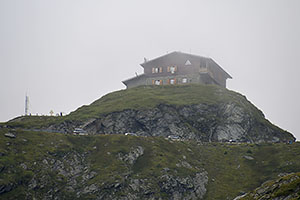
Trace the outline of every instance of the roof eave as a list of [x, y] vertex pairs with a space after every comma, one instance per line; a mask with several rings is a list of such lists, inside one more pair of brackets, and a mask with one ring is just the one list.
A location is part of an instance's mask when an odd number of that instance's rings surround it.
[[226, 79], [229, 79], [227, 78], [232, 79], [232, 76], [228, 73], [217, 63], [211, 58], [210, 59], [211, 61], [215, 63], [222, 72], [227, 76]]
[[170, 53], [168, 53], [166, 54], [155, 58], [147, 61], [141, 64], [139, 64], [143, 67], [146, 67], [144, 66], [156, 60], [171, 54], [176, 53], [180, 53], [178, 51], [174, 51]]
[[130, 81], [134, 80], [135, 79], [143, 78], [145, 75], [146, 74], [143, 74], [136, 76], [125, 80], [121, 82], [125, 84], [129, 82]]

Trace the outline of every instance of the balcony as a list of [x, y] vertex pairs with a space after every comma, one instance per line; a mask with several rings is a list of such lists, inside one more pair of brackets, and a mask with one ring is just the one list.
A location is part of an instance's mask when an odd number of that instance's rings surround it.
[[206, 68], [200, 68], [199, 71], [200, 74], [207, 74], [212, 77], [214, 77], [213, 73], [209, 70]]
[[209, 70], [206, 68], [200, 68], [199, 71], [201, 73], [209, 73]]

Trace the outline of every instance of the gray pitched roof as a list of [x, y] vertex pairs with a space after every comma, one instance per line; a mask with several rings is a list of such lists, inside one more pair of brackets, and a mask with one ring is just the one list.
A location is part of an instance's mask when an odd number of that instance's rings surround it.
[[164, 55], [145, 62], [141, 64], [140, 65], [145, 68], [146, 67], [150, 67], [157, 66], [161, 65], [165, 63], [170, 64], [170, 62], [174, 62], [174, 64], [178, 64], [185, 65], [188, 59], [189, 61], [192, 65], [200, 66], [200, 64], [209, 63], [216, 67], [223, 73], [226, 78], [232, 78], [225, 70], [216, 63], [213, 59], [197, 55], [175, 51]]

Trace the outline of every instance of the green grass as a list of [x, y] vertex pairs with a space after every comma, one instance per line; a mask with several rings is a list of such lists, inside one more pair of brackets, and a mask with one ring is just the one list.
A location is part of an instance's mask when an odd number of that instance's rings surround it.
[[[299, 172], [297, 173], [292, 173], [279, 178], [278, 177], [275, 179], [267, 182], [263, 184], [259, 187], [242, 198], [242, 200], [263, 199], [283, 199], [289, 196], [290, 194], [293, 198], [288, 198], [295, 200], [300, 198], [300, 174]], [[258, 192], [259, 190], [264, 191], [266, 192], [260, 193]]]
[[20, 117], [10, 121], [6, 125], [23, 128], [44, 128], [54, 124], [58, 124], [64, 122], [83, 122], [89, 119], [98, 118], [109, 113], [121, 111], [129, 109], [138, 110], [152, 109], [162, 104], [175, 106], [179, 106], [199, 104], [215, 105], [217, 104], [234, 103], [245, 109], [250, 114], [260, 123], [267, 125], [271, 125], [271, 123], [264, 119], [264, 114], [252, 104], [242, 95], [224, 88], [212, 85], [188, 84], [190, 85], [164, 86], [142, 86], [130, 89], [113, 92], [102, 97], [91, 104], [83, 106], [66, 116], [62, 117], [36, 116], [32, 116]]
[[[0, 133], [0, 168], [4, 166], [4, 170], [0, 174], [0, 185], [14, 183], [15, 189], [0, 196], [0, 199], [13, 199], [25, 193], [28, 184], [33, 176], [45, 176], [46, 185], [44, 189], [35, 191], [36, 195], [41, 197], [49, 188], [60, 187], [60, 195], [67, 199], [75, 199], [72, 195], [65, 190], [66, 179], [62, 179], [60, 175], [42, 167], [44, 158], [62, 160], [70, 153], [77, 153], [86, 157], [85, 162], [89, 163], [89, 169], [98, 173], [93, 179], [89, 180], [87, 184], [94, 184], [106, 186], [113, 184], [118, 180], [122, 180], [126, 185], [128, 180], [132, 178], [147, 179], [154, 192], [167, 198], [169, 194], [160, 194], [157, 184], [158, 178], [164, 174], [163, 169], [168, 167], [172, 175], [180, 177], [192, 176], [204, 169], [208, 172], [209, 180], [207, 187], [206, 199], [231, 199], [243, 192], [251, 191], [267, 180], [276, 178], [279, 173], [287, 172], [287, 173], [300, 171], [300, 143], [295, 143], [291, 145], [283, 144], [263, 144], [259, 145], [251, 144], [233, 144], [211, 143], [200, 145], [192, 141], [171, 142], [163, 138], [157, 137], [141, 137], [118, 135], [76, 136], [59, 134], [7, 129], [1, 128]], [[144, 148], [144, 153], [132, 166], [118, 159], [118, 154], [126, 154], [138, 145]], [[191, 169], [175, 166], [182, 161], [188, 162], [192, 167]], [[7, 132], [13, 132], [18, 136], [14, 139], [8, 138], [3, 135]], [[253, 160], [244, 159], [245, 155], [252, 156]], [[22, 163], [26, 164], [27, 170], [20, 167]], [[129, 173], [127, 180], [123, 177]], [[278, 191], [278, 195], [285, 192]], [[109, 189], [104, 189], [109, 193]], [[123, 195], [121, 190], [119, 195]]]
[[[104, 191], [110, 192], [105, 186], [113, 184], [118, 180], [128, 184], [123, 174], [127, 174], [128, 178], [147, 179], [151, 186], [151, 190], [164, 197], [169, 198], [168, 194], [161, 193], [157, 183], [165, 168], [169, 168], [171, 174], [180, 177], [193, 176], [203, 168], [208, 172], [209, 180], [207, 187], [206, 199], [231, 199], [240, 194], [254, 189], [266, 180], [273, 179], [281, 172], [300, 172], [300, 143], [295, 143], [291, 145], [283, 144], [232, 144], [212, 143], [200, 145], [192, 141], [171, 142], [160, 137], [141, 137], [118, 135], [76, 136], [42, 132], [37, 130], [29, 131], [33, 129], [44, 129], [54, 124], [80, 122], [94, 118], [98, 118], [109, 113], [130, 109], [139, 110], [151, 109], [163, 104], [177, 107], [198, 104], [216, 105], [230, 103], [235, 103], [245, 110], [261, 125], [271, 126], [276, 129], [280, 129], [264, 119], [264, 114], [252, 104], [243, 96], [235, 92], [214, 85], [185, 85], [181, 86], [164, 86], [158, 87], [144, 86], [131, 89], [118, 91], [108, 94], [97, 100], [90, 105], [81, 107], [66, 117], [33, 116], [19, 117], [7, 123], [0, 123], [0, 169], [4, 168], [0, 174], [0, 185], [6, 185], [12, 182], [16, 188], [0, 197], [4, 199], [17, 199], [26, 194], [26, 188], [32, 178], [36, 176], [45, 176], [46, 187], [35, 192], [35, 197], [42, 198], [44, 192], [55, 186], [61, 188], [60, 193], [64, 199], [75, 199], [74, 195], [65, 189], [66, 179], [57, 174], [42, 168], [44, 158], [62, 160], [71, 153], [77, 153], [86, 157], [85, 162], [89, 163], [89, 169], [97, 173], [93, 179], [89, 180], [88, 184], [102, 185]], [[128, 153], [138, 146], [143, 146], [144, 154], [132, 165], [123, 162], [117, 157]], [[178, 167], [179, 162], [187, 161], [193, 168]], [[4, 137], [5, 132], [12, 132], [18, 136], [14, 139]], [[245, 159], [245, 155], [253, 157], [253, 160]], [[20, 164], [25, 164], [27, 168], [23, 168]], [[117, 195], [124, 195], [122, 190]], [[93, 195], [85, 197], [93, 199]], [[79, 182], [83, 177], [78, 177]]]
[[[284, 184], [275, 192], [274, 192], [273, 196], [276, 197], [284, 196], [288, 196], [288, 195], [296, 192], [296, 189], [300, 190], [300, 173], [295, 174], [289, 175], [284, 177], [283, 180], [288, 181], [292, 178], [296, 177], [296, 179], [286, 184]], [[300, 194], [299, 193], [298, 198], [300, 198]]]
[[18, 117], [5, 123], [2, 123], [2, 126], [15, 127], [25, 129], [40, 129], [45, 128], [53, 124], [56, 124], [61, 123], [66, 120], [65, 117], [47, 116], [21, 116], [19, 117]]
[[212, 85], [179, 85], [177, 86], [161, 86], [157, 87], [153, 86], [143, 86], [135, 88], [113, 92], [108, 94], [97, 100], [88, 106], [83, 106], [71, 113], [68, 117], [70, 119], [80, 119], [97, 117], [104, 114], [130, 109], [138, 110], [149, 109], [153, 108], [161, 104], [164, 104], [177, 106], [199, 104], [207, 104], [209, 105], [223, 103], [234, 102], [243, 106], [259, 115], [262, 115], [258, 110], [254, 108], [252, 104], [245, 100], [245, 97], [235, 92], [227, 90], [227, 89]]

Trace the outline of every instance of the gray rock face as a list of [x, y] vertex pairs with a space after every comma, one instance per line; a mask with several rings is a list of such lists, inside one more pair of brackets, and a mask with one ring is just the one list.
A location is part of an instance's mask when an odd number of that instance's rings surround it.
[[[4, 169], [4, 166], [0, 165], [0, 172], [6, 169], [5, 173], [16, 173], [20, 171], [31, 175], [19, 182], [1, 182], [0, 187], [0, 196], [12, 192], [16, 188], [21, 187], [25, 189], [24, 199], [84, 199], [88, 197], [92, 199], [122, 199], [126, 200], [153, 199], [182, 199], [191, 200], [202, 199], [207, 192], [208, 174], [205, 169], [196, 166], [188, 160], [188, 155], [182, 155], [178, 161], [178, 166], [170, 168], [154, 168], [155, 172], [146, 173], [139, 171], [140, 159], [150, 158], [149, 146], [140, 144], [128, 146], [115, 152], [108, 154], [104, 151], [103, 157], [108, 155], [113, 164], [105, 167], [113, 167], [114, 163], [123, 169], [112, 170], [108, 178], [103, 178], [107, 174], [101, 173], [102, 167], [95, 168], [93, 152], [97, 152], [102, 147], [107, 147], [107, 143], [96, 148], [90, 145], [89, 151], [83, 151], [75, 148], [67, 151], [49, 151], [42, 157], [33, 162], [25, 161], [21, 163], [16, 167], [8, 166]], [[186, 170], [188, 173], [178, 173], [181, 169]], [[153, 156], [153, 161], [147, 161], [150, 163], [158, 161]]]
[[296, 199], [300, 199], [300, 187], [299, 183], [300, 177], [300, 173], [293, 173], [286, 175], [277, 179], [278, 180], [271, 180], [264, 183], [253, 191], [245, 194], [241, 196], [236, 197], [234, 200], [253, 199], [266, 199], [283, 200]]
[[7, 184], [9, 185], [0, 185], [0, 194], [1, 194], [11, 191], [13, 189], [13, 185], [11, 184]]
[[[195, 177], [187, 177], [181, 178], [166, 174], [161, 177], [161, 181], [159, 183], [162, 192], [165, 192], [172, 195], [172, 199], [202, 199], [206, 192], [206, 188], [205, 187], [208, 181], [208, 179], [207, 172], [203, 171], [205, 172], [195, 174]], [[183, 197], [184, 194], [189, 194], [184, 196]]]
[[[206, 186], [208, 182], [208, 175], [206, 171], [205, 171], [194, 174], [194, 176], [178, 177], [171, 174], [167, 173], [157, 178], [157, 182], [153, 183], [150, 179], [130, 179], [126, 181], [113, 184], [105, 187], [110, 190], [110, 194], [104, 194], [104, 196], [98, 193], [97, 195], [102, 197], [99, 199], [122, 199], [126, 200], [153, 199], [160, 199], [157, 194], [165, 194], [164, 199], [189, 200], [203, 199], [203, 198], [207, 191]], [[115, 198], [114, 194], [121, 191], [127, 196]], [[159, 186], [159, 191], [153, 191], [154, 186]]]
[[135, 163], [135, 162], [139, 157], [143, 155], [144, 151], [144, 148], [140, 146], [139, 146], [135, 148], [131, 148], [133, 149], [127, 154], [123, 155], [120, 153], [118, 155], [119, 159], [123, 161], [127, 162], [131, 165]]
[[246, 159], [249, 160], [254, 160], [254, 158], [250, 156], [244, 155], [246, 156], [242, 156]]
[[53, 185], [53, 188], [46, 193], [43, 199], [54, 199], [57, 193], [60, 189], [59, 182], [63, 180], [67, 180], [65, 187], [67, 191], [74, 193], [76, 192], [76, 197], [79, 198], [83, 195], [88, 193], [92, 193], [99, 190], [99, 188], [96, 188], [96, 185], [87, 185], [86, 187], [82, 187], [87, 184], [87, 182], [95, 177], [98, 174], [90, 169], [90, 164], [86, 160], [86, 155], [75, 152], [71, 152], [60, 157], [54, 158], [49, 156], [49, 157], [44, 159], [40, 164], [42, 169], [40, 173], [34, 175], [34, 177], [30, 181], [28, 185], [28, 190], [41, 190], [53, 182], [52, 177], [44, 172], [50, 171], [55, 174], [59, 174], [62, 180], [56, 180], [57, 184]]
[[290, 133], [283, 131], [275, 126], [271, 125], [264, 117], [262, 113], [258, 112], [259, 116], [244, 109], [236, 104], [232, 103], [231, 104], [209, 105], [203, 104], [184, 106], [180, 106], [160, 105], [156, 108], [145, 110], [127, 110], [111, 113], [85, 124], [85, 129], [91, 134], [123, 134], [127, 132], [131, 132], [141, 136], [162, 136], [166, 137], [170, 135], [177, 136], [183, 139], [192, 139], [205, 142], [216, 142], [233, 140], [239, 142], [249, 142], [253, 143], [270, 142], [281, 142], [294, 141], [295, 139]]

